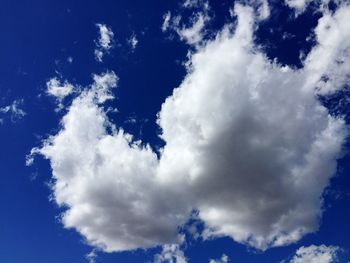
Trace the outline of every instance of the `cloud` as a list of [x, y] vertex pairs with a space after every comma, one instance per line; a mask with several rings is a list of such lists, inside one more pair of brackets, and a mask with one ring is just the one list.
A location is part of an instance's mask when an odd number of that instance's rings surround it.
[[133, 52], [136, 48], [136, 45], [137, 47], [139, 41], [138, 40], [135, 34], [133, 34], [128, 40], [128, 42]]
[[339, 247], [321, 245], [319, 246], [312, 245], [308, 247], [302, 247], [297, 250], [295, 256], [288, 262], [293, 263], [328, 263], [337, 262], [337, 252], [339, 251]]
[[171, 12], [169, 11], [163, 15], [163, 23], [161, 28], [163, 32], [167, 31], [170, 25], [171, 16]]
[[1, 118], [1, 114], [3, 116], [9, 116], [12, 122], [14, 122], [19, 119], [22, 119], [26, 114], [26, 112], [21, 108], [23, 104], [23, 99], [17, 99], [19, 100], [14, 100], [11, 104], [6, 106], [0, 107], [0, 124], [4, 123], [3, 122], [3, 118]]
[[[69, 228], [76, 228], [93, 245], [108, 251], [115, 251], [135, 249], [141, 247], [149, 247], [166, 243], [176, 242], [177, 238], [176, 227], [180, 222], [182, 216], [172, 204], [166, 204], [175, 198], [156, 182], [155, 173], [157, 165], [157, 155], [151, 151], [150, 146], [142, 146], [132, 140], [131, 135], [125, 133], [122, 129], [118, 129], [110, 124], [101, 106], [105, 101], [113, 98], [110, 89], [116, 87], [117, 77], [112, 71], [99, 75], [94, 75], [94, 83], [74, 100], [67, 113], [62, 120], [62, 129], [59, 134], [48, 139], [42, 148], [32, 150], [32, 154], [40, 153], [50, 160], [53, 171], [55, 183], [53, 188], [55, 201], [60, 205], [70, 207], [62, 216], [62, 223]], [[112, 130], [111, 135], [106, 130]], [[155, 225], [155, 215], [158, 219]]]
[[342, 3], [346, 3], [346, 0], [313, 0], [315, 1], [309, 0], [284, 0], [285, 4], [292, 9], [294, 9], [295, 13], [295, 17], [297, 17], [307, 10], [307, 9], [311, 4], [315, 5], [312, 7], [317, 7], [318, 11], [322, 12], [323, 13], [329, 13], [329, 3], [333, 2], [332, 3], [338, 6], [344, 4]]
[[189, 27], [175, 28], [175, 29], [179, 36], [182, 41], [183, 39], [187, 43], [191, 45], [197, 44], [202, 41], [203, 37], [203, 30], [205, 26], [205, 23], [209, 20], [209, 16], [205, 14], [201, 13], [197, 13], [190, 26]]
[[285, 4], [289, 6], [291, 8], [295, 9], [298, 14], [302, 13], [306, 8], [312, 1], [310, 0], [285, 0]]
[[93, 250], [87, 254], [86, 257], [87, 261], [90, 263], [95, 263], [97, 258], [97, 255], [95, 250]]
[[181, 15], [172, 16], [170, 12], [165, 13], [163, 17], [162, 31], [164, 32], [168, 30], [174, 31], [182, 41], [184, 41], [189, 45], [198, 46], [202, 42], [204, 37], [205, 29], [206, 24], [210, 21], [209, 11], [210, 11], [209, 3], [206, 1], [191, 0], [184, 2], [183, 7], [187, 9], [193, 8], [200, 9], [193, 12], [190, 19], [187, 23], [184, 23]]
[[350, 25], [349, 21], [350, 13], [350, 7], [344, 5], [339, 7], [337, 11], [333, 15], [330, 11], [326, 11], [315, 29], [316, 39], [318, 44], [310, 53], [305, 62], [305, 67], [308, 72], [310, 82], [313, 83], [317, 80], [318, 93], [323, 95], [337, 91], [337, 89], [342, 88], [350, 79], [349, 71], [350, 65]]
[[47, 90], [47, 94], [51, 96], [55, 97], [58, 103], [58, 110], [62, 108], [63, 106], [62, 101], [68, 96], [74, 92], [74, 86], [70, 83], [66, 81], [62, 82], [57, 78], [53, 78], [46, 82]]
[[[208, 41], [190, 54], [187, 66], [187, 74], [181, 84], [163, 104], [158, 115], [158, 123], [162, 131], [161, 136], [165, 143], [158, 156], [148, 145], [138, 141], [110, 121], [103, 106], [106, 101], [112, 99], [118, 78], [113, 71], [94, 76], [94, 82], [74, 99], [66, 114], [61, 121], [61, 131], [45, 140], [41, 147], [32, 150], [32, 154], [40, 154], [50, 160], [54, 181], [53, 196], [58, 205], [67, 208], [62, 215], [63, 226], [78, 230], [90, 244], [108, 252], [167, 245], [164, 251], [175, 251], [180, 239], [176, 229], [185, 223], [193, 210], [198, 211], [198, 217], [204, 224], [203, 239], [227, 236], [239, 242], [262, 250], [295, 242], [307, 234], [317, 230], [322, 212], [322, 193], [336, 169], [336, 161], [342, 152], [342, 146], [348, 133], [343, 118], [331, 116], [318, 99], [320, 88], [320, 78], [326, 74], [334, 78], [333, 84], [342, 84], [331, 65], [346, 70], [340, 63], [331, 64], [340, 55], [348, 61], [342, 49], [350, 48], [346, 44], [324, 45], [321, 29], [315, 31], [319, 43], [313, 48], [302, 69], [294, 69], [271, 62], [254, 44], [254, 30], [259, 19], [252, 8], [237, 4], [234, 9], [237, 19], [235, 31], [230, 24], [223, 28], [213, 40]], [[334, 14], [321, 18], [317, 28], [321, 27], [325, 18], [332, 24], [331, 32], [343, 27], [335, 22], [350, 19], [349, 6], [342, 6]], [[323, 61], [327, 66], [317, 67], [317, 59], [328, 52], [333, 54]], [[329, 94], [337, 89], [324, 89], [321, 94]], [[329, 52], [329, 47], [338, 49]]]
[[187, 260], [183, 252], [179, 249], [179, 245], [175, 244], [170, 244], [172, 245], [164, 245], [161, 253], [156, 255], [155, 256], [154, 263], [187, 263]]
[[215, 259], [210, 259], [209, 263], [225, 263], [229, 262], [229, 259], [227, 255], [223, 254], [220, 259], [214, 260]]
[[97, 46], [95, 50], [95, 57], [97, 61], [102, 62], [103, 57], [105, 54], [109, 52], [109, 51], [113, 46], [113, 39], [114, 35], [113, 31], [109, 27], [104, 24], [96, 24], [99, 30], [99, 38], [96, 44], [97, 44]]

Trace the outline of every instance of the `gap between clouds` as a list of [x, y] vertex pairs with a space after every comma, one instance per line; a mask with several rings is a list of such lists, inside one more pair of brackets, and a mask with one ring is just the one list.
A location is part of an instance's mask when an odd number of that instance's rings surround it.
[[[252, 8], [237, 3], [233, 11], [238, 20], [235, 29], [230, 24], [224, 27], [213, 40], [208, 40], [191, 53], [187, 65], [187, 75], [181, 84], [163, 104], [158, 116], [158, 124], [162, 130], [161, 137], [165, 142], [159, 158], [150, 146], [133, 140], [132, 136], [110, 122], [103, 106], [104, 102], [113, 98], [113, 89], [117, 86], [118, 78], [112, 70], [95, 76], [93, 84], [80, 92], [69, 107], [60, 124], [60, 131], [43, 142], [41, 147], [33, 149], [28, 161], [36, 154], [40, 154], [50, 161], [53, 178], [53, 197], [57, 204], [67, 209], [62, 215], [62, 222], [65, 227], [75, 229], [84, 236], [89, 244], [108, 252], [182, 243], [177, 229], [186, 222], [193, 210], [197, 210], [199, 219], [203, 221], [205, 229], [201, 235], [204, 240], [228, 235], [236, 241], [263, 250], [270, 247], [286, 245], [297, 241], [307, 234], [317, 230], [322, 212], [322, 193], [336, 171], [336, 160], [342, 155], [342, 146], [348, 133], [344, 120], [340, 117], [331, 116], [317, 98], [320, 94], [325, 95], [335, 92], [348, 80], [350, 37], [347, 22], [350, 18], [350, 6], [342, 4], [335, 13], [325, 12], [315, 31], [318, 43], [304, 61], [304, 67], [296, 70], [269, 61], [265, 55], [254, 46], [254, 31], [261, 17], [256, 16]], [[340, 75], [338, 69], [346, 75]]]

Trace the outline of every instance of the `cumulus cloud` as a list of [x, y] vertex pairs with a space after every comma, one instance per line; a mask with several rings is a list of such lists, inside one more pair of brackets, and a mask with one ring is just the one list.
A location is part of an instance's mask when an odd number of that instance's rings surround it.
[[12, 122], [14, 122], [19, 119], [22, 119], [26, 114], [26, 112], [21, 108], [23, 104], [23, 99], [17, 99], [19, 100], [14, 100], [11, 104], [6, 106], [0, 107], [0, 120], [0, 124], [3, 123], [3, 118], [1, 118], [2, 116], [4, 117], [8, 117], [10, 118]]
[[[259, 249], [285, 245], [297, 241], [306, 234], [317, 230], [322, 212], [322, 193], [336, 169], [336, 160], [341, 154], [342, 146], [347, 135], [347, 130], [343, 118], [331, 116], [326, 108], [318, 100], [322, 75], [332, 76], [334, 85], [341, 85], [335, 67], [339, 67], [345, 71], [339, 63], [332, 64], [340, 54], [348, 61], [342, 50], [350, 47], [345, 44], [324, 45], [321, 27], [326, 18], [332, 25], [329, 32], [340, 31], [343, 25], [333, 22], [350, 19], [349, 6], [342, 6], [334, 14], [321, 18], [315, 32], [319, 42], [307, 57], [303, 69], [294, 69], [271, 62], [254, 44], [254, 30], [257, 19], [252, 8], [236, 4], [234, 10], [237, 17], [237, 24], [235, 30], [228, 24], [215, 38], [191, 53], [187, 66], [187, 74], [182, 83], [163, 104], [158, 116], [158, 124], [162, 130], [161, 137], [165, 143], [158, 156], [149, 145], [134, 140], [132, 136], [110, 122], [103, 106], [107, 100], [113, 99], [113, 89], [117, 84], [117, 77], [113, 71], [94, 76], [94, 82], [74, 99], [66, 114], [61, 121], [61, 131], [44, 141], [43, 147], [32, 149], [32, 154], [40, 154], [50, 160], [54, 180], [53, 189], [54, 201], [67, 208], [61, 219], [65, 227], [74, 228], [84, 236], [90, 244], [109, 252], [151, 247], [156, 245], [175, 244], [163, 247], [163, 251], [176, 251], [180, 239], [176, 228], [185, 223], [193, 210], [198, 211], [198, 218], [203, 221], [205, 228], [201, 236], [205, 239], [226, 236]], [[321, 67], [315, 66], [323, 53], [332, 53], [324, 62], [328, 65]], [[323, 88], [322, 94], [328, 94], [337, 89]]]
[[229, 259], [227, 255], [223, 254], [220, 259], [214, 260], [216, 259], [210, 259], [209, 263], [225, 263], [229, 262]]
[[104, 24], [96, 24], [99, 30], [99, 38], [96, 44], [97, 46], [95, 50], [95, 57], [97, 61], [102, 62], [103, 57], [113, 46], [113, 40], [114, 34], [111, 28]]
[[[174, 197], [156, 183], [155, 172], [157, 165], [157, 157], [148, 145], [142, 146], [132, 140], [132, 136], [113, 126], [109, 122], [104, 111], [100, 106], [106, 101], [112, 98], [111, 88], [116, 87], [117, 77], [112, 71], [99, 75], [94, 75], [94, 84], [74, 100], [67, 113], [62, 120], [62, 129], [59, 134], [48, 139], [42, 148], [32, 150], [32, 154], [40, 153], [50, 160], [55, 182], [53, 189], [55, 199], [58, 204], [69, 208], [62, 216], [62, 221], [65, 226], [75, 228], [93, 245], [108, 251], [116, 251], [134, 249], [141, 247], [148, 247], [166, 243], [176, 242], [177, 238], [176, 228], [183, 216], [172, 204], [168, 204]], [[153, 222], [157, 216], [157, 223]], [[111, 134], [106, 131], [112, 130]]]
[[178, 244], [172, 244], [170, 245], [164, 245], [160, 254], [155, 255], [154, 262], [155, 263], [187, 263], [187, 260], [185, 256], [184, 255], [183, 251], [181, 251]]
[[312, 245], [308, 247], [302, 247], [297, 250], [295, 256], [288, 262], [293, 263], [330, 263], [337, 262], [337, 252], [339, 251], [339, 247], [321, 245], [319, 246]]

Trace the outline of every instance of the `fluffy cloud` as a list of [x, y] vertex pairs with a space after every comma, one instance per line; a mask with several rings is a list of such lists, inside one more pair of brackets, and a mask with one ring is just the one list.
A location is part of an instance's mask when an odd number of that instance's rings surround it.
[[[143, 248], [179, 242], [177, 227], [185, 223], [192, 211], [196, 209], [205, 226], [202, 238], [214, 238], [220, 236], [228, 236], [239, 242], [261, 249], [289, 244], [298, 240], [306, 234], [317, 230], [322, 209], [322, 193], [336, 169], [336, 161], [340, 154], [347, 131], [343, 120], [330, 115], [317, 98], [320, 93], [329, 94], [338, 88], [325, 88], [319, 83], [324, 75], [331, 76], [333, 85], [342, 85], [341, 77], [334, 73], [337, 66], [346, 72], [341, 63], [333, 63], [341, 55], [344, 60], [350, 60], [344, 50], [349, 48], [348, 43], [323, 45], [328, 37], [322, 35], [322, 25], [326, 19], [331, 25], [328, 32], [339, 32], [344, 26], [335, 22], [350, 19], [349, 6], [342, 6], [332, 15], [322, 17], [315, 32], [319, 42], [306, 59], [304, 68], [296, 70], [270, 62], [254, 45], [253, 39], [255, 24], [257, 20], [252, 8], [237, 4], [234, 9], [238, 21], [234, 33], [228, 25], [213, 39], [192, 53], [187, 64], [187, 75], [182, 83], [162, 105], [158, 120], [165, 146], [160, 152], [160, 158], [149, 146], [133, 140], [132, 136], [110, 122], [103, 107], [104, 102], [113, 98], [112, 89], [117, 85], [117, 76], [112, 72], [94, 76], [94, 83], [75, 98], [61, 122], [61, 130], [46, 140], [42, 147], [33, 149], [32, 154], [38, 153], [50, 160], [54, 180], [53, 189], [54, 199], [59, 205], [67, 208], [61, 219], [65, 227], [76, 229], [93, 245], [110, 252]], [[317, 66], [320, 56], [332, 53], [325, 59], [322, 67]], [[163, 251], [176, 251], [176, 245], [168, 245]]]
[[337, 247], [321, 245], [319, 246], [312, 245], [308, 247], [302, 247], [297, 250], [295, 256], [288, 262], [293, 263], [329, 263], [336, 262], [337, 260], [337, 253], [340, 249]]
[[97, 61], [102, 62], [103, 57], [113, 46], [113, 39], [114, 35], [113, 31], [109, 27], [104, 24], [97, 24], [96, 26], [98, 27], [99, 31], [99, 38], [97, 42], [97, 46], [95, 50], [95, 56]]
[[334, 15], [330, 11], [326, 11], [320, 20], [315, 30], [316, 37], [319, 44], [311, 52], [305, 62], [305, 67], [308, 72], [310, 82], [313, 83], [317, 82], [318, 93], [323, 94], [327, 94], [343, 87], [350, 79], [349, 71], [350, 65], [350, 25], [349, 20], [350, 14], [350, 10], [349, 6], [342, 5]]
[[336, 159], [346, 134], [343, 121], [329, 116], [327, 110], [319, 103], [314, 94], [314, 85], [309, 78], [308, 72], [304, 70], [296, 71], [270, 63], [263, 54], [253, 51], [252, 38], [253, 16], [250, 8], [237, 5], [238, 25], [234, 36], [227, 29], [220, 33], [215, 40], [209, 43], [200, 51], [192, 55], [189, 73], [181, 85], [163, 105], [160, 113], [159, 123], [163, 130], [162, 136], [166, 143], [159, 166], [158, 172], [161, 180], [182, 185], [186, 182], [188, 187], [185, 192], [191, 192], [194, 196], [189, 195], [207, 227], [204, 237], [223, 236], [230, 236], [237, 241], [263, 249], [272, 246], [282, 245], [297, 241], [304, 235], [317, 229], [321, 203], [320, 196], [330, 177], [335, 171]]
[[[55, 136], [49, 138], [41, 149], [33, 149], [32, 154], [41, 153], [51, 161], [55, 183], [53, 188], [55, 200], [59, 205], [70, 207], [62, 216], [62, 222], [67, 227], [75, 227], [93, 245], [102, 248], [106, 251], [113, 251], [134, 249], [140, 247], [149, 247], [160, 244], [173, 242], [177, 240], [176, 226], [181, 222], [182, 213], [178, 215], [176, 208], [166, 202], [174, 199], [169, 193], [156, 182], [155, 173], [157, 166], [157, 157], [148, 146], [143, 147], [132, 141], [131, 135], [125, 134], [122, 129], [118, 130], [109, 123], [105, 113], [99, 105], [112, 98], [111, 89], [117, 85], [117, 77], [112, 71], [99, 75], [94, 75], [94, 82], [89, 89], [84, 91], [74, 100], [67, 113], [62, 120], [62, 130]], [[154, 223], [156, 214], [158, 223]], [[112, 130], [111, 134], [106, 131]]]

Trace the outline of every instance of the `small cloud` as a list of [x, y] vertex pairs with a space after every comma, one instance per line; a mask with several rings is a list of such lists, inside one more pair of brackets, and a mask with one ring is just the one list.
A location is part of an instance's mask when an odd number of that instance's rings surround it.
[[74, 63], [73, 62], [73, 57], [70, 56], [67, 58], [67, 62], [70, 64]]
[[205, 32], [205, 27], [207, 23], [211, 19], [209, 15], [210, 7], [208, 1], [190, 0], [184, 3], [181, 7], [188, 9], [192, 8], [201, 9], [194, 11], [189, 21], [182, 22], [183, 18], [181, 15], [172, 16], [172, 15], [169, 11], [163, 15], [162, 31], [165, 32], [171, 29], [179, 36], [180, 40], [185, 41], [188, 45], [198, 46], [203, 40]]
[[302, 246], [297, 250], [295, 256], [288, 262], [291, 263], [329, 263], [336, 262], [337, 260], [337, 253], [338, 253], [340, 249], [339, 247], [331, 246], [319, 245], [321, 246], [310, 245], [312, 246], [306, 247]]
[[187, 263], [187, 260], [182, 250], [180, 249], [178, 244], [171, 244], [169, 245], [164, 245], [160, 254], [156, 254], [154, 259], [154, 263]]
[[210, 259], [209, 263], [225, 263], [229, 262], [229, 257], [227, 255], [223, 254], [220, 259]]
[[97, 254], [95, 249], [94, 249], [85, 256], [88, 262], [89, 263], [95, 263], [97, 258]]
[[136, 48], [136, 45], [137, 47], [139, 41], [138, 40], [135, 34], [133, 34], [128, 40], [128, 42], [133, 52]]
[[68, 82], [66, 81], [63, 82], [59, 80], [59, 79], [55, 77], [46, 82], [47, 89], [46, 91], [48, 95], [55, 97], [58, 103], [58, 110], [59, 110], [63, 107], [62, 103], [63, 101], [66, 97], [74, 92], [74, 86]]
[[[14, 100], [11, 104], [0, 108], [0, 116], [3, 115], [8, 115], [10, 118], [12, 122], [14, 122], [19, 119], [22, 119], [26, 114], [26, 112], [21, 108], [23, 104], [23, 99], [17, 99], [19, 100]], [[0, 124], [4, 123], [3, 122], [3, 118], [0, 117]]]
[[96, 24], [99, 30], [99, 38], [96, 43], [97, 46], [94, 53], [95, 53], [95, 57], [98, 62], [102, 62], [103, 57], [113, 46], [113, 42], [114, 34], [112, 30], [104, 24]]
[[163, 32], [167, 31], [170, 25], [171, 16], [171, 12], [169, 11], [163, 15], [163, 23], [161, 28]]

